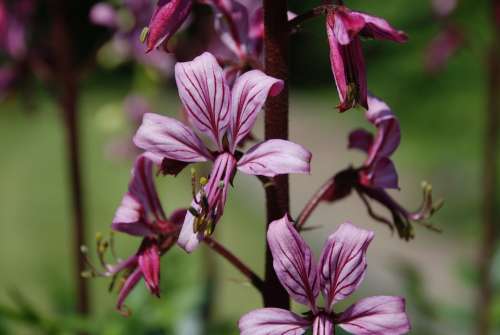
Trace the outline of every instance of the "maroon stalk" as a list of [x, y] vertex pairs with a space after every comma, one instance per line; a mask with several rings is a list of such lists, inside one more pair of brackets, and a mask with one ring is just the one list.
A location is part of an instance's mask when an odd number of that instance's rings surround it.
[[[289, 32], [287, 18], [287, 0], [264, 0], [264, 14], [265, 34], [264, 41], [266, 74], [284, 80], [285, 86], [280, 95], [269, 98], [265, 108], [265, 139], [288, 139], [288, 54]], [[266, 198], [267, 226], [271, 222], [282, 217], [289, 212], [289, 180], [287, 174], [274, 178], [274, 187], [266, 187]], [[272, 256], [269, 247], [266, 242], [265, 281], [263, 298], [265, 307], [289, 308], [290, 302], [287, 292], [280, 283], [273, 268]]]
[[477, 335], [490, 335], [492, 328], [492, 307], [493, 287], [491, 272], [496, 245], [498, 241], [498, 227], [500, 220], [498, 205], [499, 197], [496, 189], [499, 153], [498, 147], [499, 143], [500, 111], [500, 0], [492, 0], [493, 26], [493, 39], [488, 56], [488, 101], [485, 122], [486, 128], [484, 142], [483, 185], [483, 230], [479, 264], [480, 282], [480, 289], [478, 303]]
[[297, 218], [295, 225], [298, 231], [302, 230], [304, 225], [315, 210], [318, 206], [324, 199], [327, 194], [332, 192], [332, 187], [334, 187], [334, 176], [333, 178], [328, 179], [309, 200]]
[[78, 124], [78, 74], [75, 68], [72, 41], [68, 25], [69, 15], [66, 1], [53, 0], [51, 4], [51, 13], [53, 13], [52, 30], [52, 46], [54, 53], [55, 62], [53, 69], [58, 98], [66, 133], [67, 156], [71, 197], [71, 202], [73, 217], [72, 235], [73, 241], [73, 253], [75, 260], [74, 278], [76, 283], [77, 312], [82, 315], [87, 315], [89, 311], [89, 295], [87, 282], [81, 275], [86, 266], [84, 256], [80, 251], [80, 246], [85, 244], [84, 208], [81, 169], [80, 138]]

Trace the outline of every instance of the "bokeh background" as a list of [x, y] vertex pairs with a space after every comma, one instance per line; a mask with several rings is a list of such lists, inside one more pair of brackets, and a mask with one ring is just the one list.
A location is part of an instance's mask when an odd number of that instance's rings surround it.
[[[429, 1], [394, 0], [382, 2], [351, 0], [349, 6], [389, 19], [390, 23], [410, 34], [409, 44], [403, 45], [374, 41], [364, 43], [370, 89], [390, 105], [401, 121], [402, 143], [394, 158], [400, 177], [401, 190], [392, 194], [406, 206], [417, 209], [421, 198], [421, 180], [431, 182], [435, 197], [445, 199], [445, 206], [431, 220], [444, 231], [438, 234], [416, 225], [416, 240], [403, 242], [369, 217], [359, 198], [354, 195], [332, 206], [322, 205], [308, 224], [319, 228], [303, 234], [318, 256], [327, 235], [346, 220], [377, 232], [368, 254], [368, 275], [353, 299], [371, 295], [406, 295], [415, 335], [472, 334], [477, 296], [477, 264], [480, 230], [482, 144], [486, 103], [486, 49], [491, 35], [487, 2], [462, 0], [452, 17], [463, 27], [467, 42], [440, 72], [431, 74], [424, 70], [425, 50], [442, 25], [434, 19]], [[162, 259], [162, 298], [150, 297], [142, 282], [127, 300], [134, 313], [126, 319], [114, 310], [116, 293], [107, 293], [108, 279], [91, 279], [92, 317], [84, 321], [73, 313], [74, 295], [70, 199], [67, 171], [65, 139], [59, 112], [50, 91], [45, 90], [42, 83], [33, 79], [29, 91], [8, 95], [0, 107], [0, 334], [71, 334], [82, 329], [92, 334], [237, 334], [236, 321], [242, 314], [261, 305], [260, 297], [239, 273], [204, 247], [189, 257], [177, 248]], [[126, 188], [132, 163], [127, 146], [135, 129], [124, 111], [124, 98], [132, 93], [146, 97], [157, 113], [178, 117], [180, 104], [173, 81], [160, 81], [156, 73], [133, 62], [118, 62], [106, 52], [100, 52], [96, 68], [82, 78], [79, 121], [82, 132], [83, 173], [89, 246], [97, 232], [107, 233], [115, 211]], [[347, 150], [347, 134], [354, 128], [363, 127], [372, 130], [359, 109], [339, 115], [335, 109], [338, 99], [331, 73], [323, 18], [316, 18], [292, 38], [291, 139], [304, 145], [314, 153], [311, 176], [291, 177], [292, 213], [296, 214], [321, 183], [336, 172], [363, 159], [363, 155]], [[264, 204], [262, 188], [256, 179], [239, 175], [230, 194], [226, 212], [215, 236], [259, 273], [263, 274]], [[190, 202], [190, 171], [185, 171], [177, 177], [157, 178], [160, 194], [167, 212]], [[119, 254], [125, 257], [136, 249], [139, 241], [119, 234], [116, 241]], [[290, 6], [298, 13], [314, 5], [316, 1], [291, 1]], [[494, 313], [500, 333], [500, 301], [495, 293]], [[500, 285], [500, 258], [496, 257], [494, 268], [496, 286]], [[263, 137], [261, 119], [255, 133]]]

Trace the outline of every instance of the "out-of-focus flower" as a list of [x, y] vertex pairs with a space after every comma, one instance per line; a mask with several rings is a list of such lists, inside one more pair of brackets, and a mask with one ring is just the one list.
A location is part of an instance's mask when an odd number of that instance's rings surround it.
[[210, 51], [214, 54], [221, 64], [225, 65], [226, 80], [232, 84], [237, 75], [247, 69], [263, 69], [261, 57], [262, 59], [264, 29], [262, 1], [256, 0], [224, 0], [210, 2], [215, 14], [215, 40], [210, 47]]
[[116, 277], [121, 274], [122, 278], [121, 286], [116, 309], [123, 311], [125, 299], [142, 278], [152, 294], [159, 296], [160, 292], [159, 286], [160, 272], [160, 257], [176, 243], [186, 210], [175, 210], [168, 219], [163, 210], [154, 184], [153, 171], [153, 162], [144, 155], [140, 155], [134, 165], [128, 191], [124, 196], [112, 222], [112, 230], [135, 236], [142, 237], [142, 242], [136, 254], [114, 265], [106, 264], [103, 255], [110, 244], [98, 238], [98, 255], [106, 271], [102, 273], [93, 268], [90, 274], [112, 277]]
[[330, 60], [340, 100], [340, 104], [336, 107], [342, 112], [354, 107], [359, 104], [368, 110], [367, 97], [368, 93], [365, 64], [360, 37], [375, 39], [386, 40], [402, 43], [407, 41], [407, 37], [405, 33], [395, 29], [384, 19], [353, 11], [343, 6], [339, 6], [327, 11], [326, 27], [330, 49]]
[[13, 2], [9, 2], [4, 0], [0, 0], [0, 47], [7, 56], [15, 60], [19, 60], [25, 57], [27, 50], [28, 26], [35, 7], [36, 2], [33, 0], [22, 0]]
[[430, 42], [425, 52], [425, 68], [428, 73], [434, 74], [440, 72], [454, 55], [462, 48], [465, 42], [465, 36], [460, 28], [452, 25], [449, 25], [441, 30], [439, 34]]
[[[336, 325], [350, 333], [358, 335], [378, 334], [391, 335], [407, 334], [410, 330], [410, 323], [405, 310], [405, 298], [394, 296], [378, 296], [362, 299], [343, 312], [334, 311], [335, 305], [349, 296], [360, 286], [367, 269], [366, 251], [374, 236], [373, 232], [358, 228], [349, 223], [344, 223], [327, 239], [318, 265], [315, 260], [312, 251], [286, 217], [271, 223], [267, 235], [268, 241], [273, 257], [273, 266], [280, 281], [293, 300], [310, 308], [309, 312], [300, 316], [290, 311], [277, 308], [265, 308], [255, 310], [240, 318], [239, 325], [241, 335], [253, 335], [257, 334], [276, 335], [288, 334], [301, 335], [311, 328], [314, 335], [332, 335]], [[322, 308], [315, 303], [321, 290], [326, 306]]]
[[258, 70], [249, 71], [237, 78], [231, 90], [224, 78], [224, 74], [213, 55], [205, 53], [190, 62], [176, 64], [175, 73], [179, 94], [189, 121], [196, 129], [211, 140], [213, 147], [207, 147], [193, 130], [175, 119], [154, 114], [146, 114], [142, 124], [134, 139], [134, 143], [141, 148], [167, 173], [176, 174], [189, 163], [212, 161], [213, 165], [209, 179], [203, 181], [201, 190], [195, 195], [190, 209], [186, 216], [178, 243], [188, 252], [192, 252], [204, 237], [211, 234], [223, 213], [229, 186], [237, 170], [247, 174], [273, 177], [279, 174], [300, 173], [309, 173], [311, 153], [300, 145], [284, 140], [270, 140], [257, 144], [243, 154], [237, 150], [237, 146], [250, 132], [260, 111], [268, 96], [274, 96], [280, 93], [283, 87], [283, 81], [271, 77]]
[[458, 3], [458, 0], [431, 0], [431, 5], [433, 10], [436, 15], [442, 17], [446, 17], [450, 15], [456, 8]]
[[[115, 52], [123, 58], [132, 58], [144, 65], [152, 67], [167, 76], [171, 74], [174, 62], [172, 56], [158, 50], [153, 50], [147, 55], [147, 48], [141, 41], [141, 36], [143, 28], [147, 26], [154, 12], [153, 0], [124, 0], [121, 7], [116, 8], [106, 3], [99, 3], [93, 6], [90, 12], [90, 20], [97, 25], [100, 25], [115, 31], [111, 44]], [[128, 15], [130, 19], [124, 19]]]
[[[378, 129], [375, 136], [361, 128], [351, 132], [349, 139], [349, 148], [358, 149], [366, 152], [368, 156], [362, 166], [357, 168], [351, 167], [336, 174], [331, 180], [330, 186], [323, 199], [324, 201], [331, 202], [341, 199], [347, 196], [355, 189], [367, 207], [370, 215], [376, 220], [387, 224], [391, 229], [396, 228], [402, 238], [409, 239], [413, 237], [411, 222], [425, 223], [441, 205], [433, 203], [431, 186], [425, 183], [423, 184], [424, 198], [420, 209], [415, 212], [408, 211], [391, 197], [386, 190], [399, 188], [398, 183], [398, 176], [393, 163], [390, 158], [399, 145], [401, 136], [399, 122], [385, 102], [369, 95], [368, 102], [369, 109], [366, 113], [367, 119]], [[389, 210], [392, 216], [392, 220], [387, 219], [375, 213], [371, 207], [367, 197], [377, 202]]]

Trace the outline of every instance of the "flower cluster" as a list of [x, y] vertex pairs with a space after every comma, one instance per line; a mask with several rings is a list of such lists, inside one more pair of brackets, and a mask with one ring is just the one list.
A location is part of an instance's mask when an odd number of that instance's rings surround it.
[[[202, 241], [206, 242], [246, 274], [260, 291], [265, 282], [210, 237], [223, 216], [229, 191], [238, 172], [259, 177], [267, 189], [277, 187], [276, 176], [290, 174], [310, 174], [311, 153], [300, 145], [284, 139], [268, 139], [243, 150], [256, 121], [268, 98], [278, 97], [287, 86], [284, 81], [266, 74], [262, 69], [265, 32], [263, 4], [258, 0], [159, 0], [155, 8], [149, 0], [126, 0], [125, 5], [134, 13], [135, 23], [131, 30], [123, 31], [114, 8], [104, 4], [97, 5], [91, 13], [92, 20], [117, 31], [118, 37], [137, 40], [142, 31], [141, 57], [152, 58], [170, 51], [169, 40], [187, 22], [194, 5], [207, 5], [212, 9], [215, 35], [210, 40], [208, 50], [190, 61], [176, 63], [173, 71], [185, 118], [182, 122], [174, 118], [146, 112], [133, 139], [134, 145], [143, 151], [136, 161], [128, 191], [123, 198], [112, 224], [113, 230], [141, 237], [142, 242], [136, 254], [116, 265], [104, 264], [105, 272], [92, 271], [96, 274], [115, 277], [122, 273], [125, 279], [119, 295], [118, 308], [122, 309], [124, 299], [142, 277], [151, 294], [159, 295], [160, 257], [176, 243], [188, 253], [193, 252]], [[407, 211], [389, 195], [388, 189], [399, 189], [398, 176], [391, 157], [400, 144], [401, 132], [398, 119], [382, 100], [369, 95], [361, 39], [366, 38], [404, 43], [407, 39], [406, 34], [394, 28], [384, 19], [348, 9], [341, 1], [335, 5], [326, 0], [313, 15], [325, 14], [331, 64], [340, 102], [337, 107], [342, 112], [359, 106], [366, 109], [366, 118], [376, 129], [375, 135], [363, 129], [354, 130], [349, 136], [349, 148], [363, 151], [368, 156], [359, 167], [350, 167], [334, 175], [293, 224], [287, 215], [268, 224], [267, 239], [277, 277], [292, 299], [308, 307], [309, 311], [301, 316], [284, 309], [264, 308], [248, 313], [238, 322], [242, 335], [261, 335], [303, 334], [311, 327], [315, 335], [333, 334], [336, 325], [353, 334], [405, 334], [411, 329], [403, 297], [383, 296], [364, 299], [339, 313], [334, 305], [349, 296], [359, 287], [365, 275], [367, 265], [366, 251], [375, 234], [345, 222], [328, 238], [318, 264], [314, 259], [311, 250], [300, 235], [300, 230], [317, 203], [339, 201], [355, 190], [364, 202], [373, 218], [397, 229], [401, 238], [413, 238], [412, 221], [426, 221], [439, 206], [433, 204], [429, 185], [424, 186], [424, 203], [418, 212]], [[159, 174], [176, 176], [189, 164], [210, 162], [210, 173], [200, 178], [192, 171], [192, 198], [187, 210], [176, 210], [169, 219], [164, 214], [154, 186], [153, 169], [157, 168]], [[374, 200], [386, 207], [392, 215], [392, 221], [374, 213], [369, 202]], [[291, 31], [295, 22], [302, 22], [304, 17], [288, 13], [290, 22], [286, 30]], [[321, 291], [326, 305], [322, 308], [317, 302]]]

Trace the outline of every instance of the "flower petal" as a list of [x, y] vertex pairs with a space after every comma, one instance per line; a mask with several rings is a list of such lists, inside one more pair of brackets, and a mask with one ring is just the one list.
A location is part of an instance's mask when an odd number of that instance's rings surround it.
[[280, 281], [293, 299], [299, 303], [309, 306], [312, 310], [316, 309], [315, 301], [320, 289], [316, 263], [313, 257], [311, 249], [302, 238], [288, 219], [286, 214], [282, 219], [274, 221], [270, 224], [267, 234], [268, 243], [273, 257], [273, 266]]
[[370, 184], [368, 186], [386, 189], [399, 189], [398, 181], [398, 177], [397, 172], [393, 163], [389, 158], [383, 157], [374, 163], [370, 173], [369, 172], [368, 177]]
[[327, 310], [331, 311], [333, 304], [345, 298], [354, 292], [360, 285], [364, 277], [367, 265], [366, 262], [366, 250], [374, 236], [373, 232], [358, 228], [350, 223], [344, 223], [330, 236], [325, 245], [320, 260], [320, 280], [321, 288], [326, 300]]
[[222, 140], [229, 122], [229, 112], [230, 90], [225, 80], [223, 71], [212, 54], [205, 52], [200, 56], [196, 57], [193, 61], [181, 63], [177, 63], [175, 67], [175, 75], [180, 97], [190, 120], [199, 130], [209, 136], [220, 149], [222, 149]]
[[160, 293], [159, 291], [160, 271], [160, 252], [155, 240], [145, 239], [138, 254], [138, 264], [140, 269], [142, 273], [147, 287], [151, 293], [159, 297]]
[[303, 335], [310, 326], [310, 322], [299, 316], [289, 311], [276, 308], [264, 308], [255, 310], [245, 315], [239, 320], [238, 324], [240, 331], [240, 335]]
[[118, 25], [117, 17], [117, 13], [113, 6], [107, 3], [103, 2], [99, 2], [94, 5], [91, 9], [89, 15], [91, 22], [97, 25], [113, 29], [117, 27]]
[[138, 267], [128, 276], [119, 293], [117, 303], [117, 307], [116, 305], [117, 310], [122, 311], [126, 313], [127, 312], [123, 310], [125, 300], [138, 283], [139, 281], [143, 276], [141, 271]]
[[153, 173], [153, 162], [144, 155], [142, 155], [137, 158], [132, 171], [132, 177], [129, 186], [128, 191], [123, 198], [121, 204], [116, 213], [112, 223], [113, 230], [124, 232], [133, 235], [146, 236], [152, 234], [154, 227], [154, 223], [158, 221], [165, 221], [165, 215], [163, 210], [154, 184]]
[[334, 38], [342, 45], [346, 45], [351, 43], [353, 38], [364, 28], [365, 22], [363, 18], [358, 15], [353, 15], [353, 12], [345, 8], [339, 8], [336, 10], [331, 11], [327, 14], [331, 21], [332, 31]]
[[399, 43], [403, 43], [408, 40], [408, 36], [402, 31], [397, 30], [390, 25], [387, 21], [381, 18], [357, 12], [353, 12], [353, 16], [359, 15], [365, 22], [365, 27], [360, 31], [361, 35], [367, 37], [375, 39], [384, 40], [388, 40], [393, 41]]
[[176, 32], [184, 21], [185, 21], [191, 10], [192, 4], [192, 0], [158, 0], [158, 6], [151, 19], [147, 36], [146, 37], [147, 51], [150, 51], [155, 48], [159, 47], [162, 43], [167, 42], [170, 37]]
[[157, 156], [174, 160], [185, 162], [200, 162], [205, 161], [212, 157], [196, 134], [184, 124], [177, 120], [169, 117], [151, 113], [144, 114], [143, 122], [133, 139], [135, 145], [144, 150]]
[[324, 314], [319, 314], [315, 319], [313, 325], [313, 335], [334, 335], [334, 325], [330, 317]]
[[231, 131], [232, 151], [236, 146], [251, 130], [255, 122], [257, 116], [261, 110], [268, 96], [276, 96], [281, 92], [284, 86], [283, 81], [269, 76], [258, 70], [253, 70], [245, 73], [237, 79], [232, 90], [231, 105], [231, 116], [230, 127]]
[[310, 163], [312, 155], [309, 151], [300, 145], [285, 140], [273, 139], [258, 144], [249, 149], [238, 162], [238, 169], [246, 174], [273, 177], [280, 174], [288, 174], [293, 173], [306, 174], [310, 173]]
[[[177, 243], [184, 250], [189, 253], [193, 252], [197, 248], [199, 244], [203, 239], [204, 236], [203, 231], [195, 231], [194, 225], [196, 217], [189, 211], [187, 211], [186, 214]], [[200, 207], [194, 200], [191, 204], [191, 208], [195, 209], [196, 211], [200, 211]]]
[[357, 335], [399, 335], [408, 333], [411, 328], [410, 322], [405, 310], [405, 302], [404, 298], [391, 296], [377, 296], [364, 299], [351, 306], [339, 317], [338, 322], [340, 327], [350, 333]]
[[370, 96], [368, 100], [369, 109], [366, 114], [367, 118], [377, 127], [377, 132], [367, 160], [365, 164], [370, 165], [376, 160], [383, 157], [388, 157], [393, 154], [400, 144], [401, 136], [401, 132], [399, 122], [390, 109], [384, 102], [377, 98]]
[[348, 143], [348, 148], [351, 149], [358, 149], [364, 152], [368, 153], [370, 148], [372, 145], [374, 140], [373, 135], [369, 132], [363, 129], [359, 129], [352, 131], [349, 135]]

